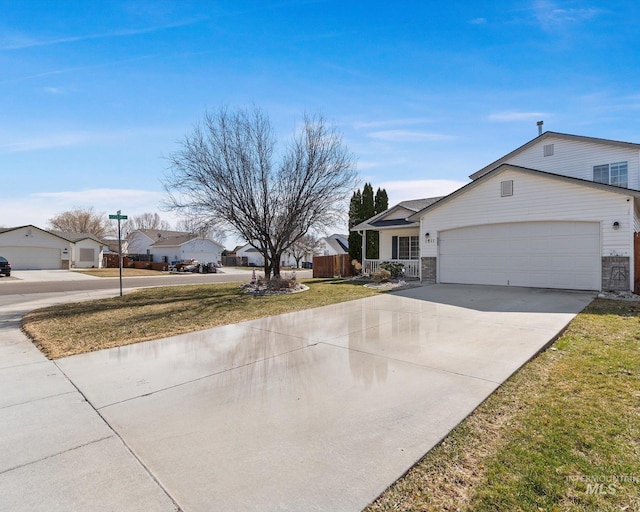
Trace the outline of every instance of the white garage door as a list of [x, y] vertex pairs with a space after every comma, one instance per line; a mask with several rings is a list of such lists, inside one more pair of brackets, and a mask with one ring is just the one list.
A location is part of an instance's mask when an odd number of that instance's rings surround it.
[[33, 247], [10, 247], [4, 246], [0, 248], [0, 254], [9, 260], [14, 270], [41, 269], [61, 269], [61, 249]]
[[600, 290], [600, 270], [601, 266], [599, 224], [584, 222], [532, 222], [528, 223], [510, 223], [469, 227], [441, 232], [439, 236], [439, 283], [454, 283], [592, 290]]

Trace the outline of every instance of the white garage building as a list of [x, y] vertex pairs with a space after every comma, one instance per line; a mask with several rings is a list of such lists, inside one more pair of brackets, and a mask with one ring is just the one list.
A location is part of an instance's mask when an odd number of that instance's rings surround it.
[[446, 197], [423, 200], [426, 206], [414, 213], [395, 207], [353, 228], [359, 231], [374, 229], [380, 232], [380, 258], [376, 260], [365, 259], [365, 265], [374, 270], [383, 261], [400, 261], [424, 282], [500, 285], [587, 290], [628, 290], [638, 288], [637, 278], [640, 274], [636, 255], [640, 226], [640, 144], [613, 141], [547, 132], [474, 174], [470, 183]]
[[100, 240], [91, 235], [86, 234], [50, 232], [31, 225], [12, 228], [0, 228], [0, 255], [8, 259], [12, 266], [13, 270], [50, 269], [88, 268], [101, 266], [103, 246]]

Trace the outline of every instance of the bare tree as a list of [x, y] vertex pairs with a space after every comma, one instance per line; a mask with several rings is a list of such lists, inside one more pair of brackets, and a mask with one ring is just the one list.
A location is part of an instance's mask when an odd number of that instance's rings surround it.
[[276, 152], [276, 142], [272, 125], [264, 112], [255, 107], [250, 110], [241, 109], [231, 112], [225, 109], [205, 114], [204, 121], [182, 140], [180, 150], [170, 156], [170, 172], [165, 176], [164, 185], [168, 195], [167, 207], [177, 210], [187, 210], [198, 219], [216, 227], [227, 228], [253, 245], [265, 258], [264, 272], [267, 278], [280, 275], [280, 260], [283, 252], [313, 228], [321, 230], [338, 222], [346, 209], [345, 201], [356, 183], [355, 161], [342, 141], [341, 135], [321, 117], [305, 117], [302, 125], [287, 145]]
[[190, 233], [205, 238], [209, 238], [213, 240], [220, 241], [224, 240], [225, 234], [223, 230], [216, 226], [198, 219], [192, 215], [187, 217], [184, 217], [179, 220], [176, 225], [176, 230]]
[[300, 269], [300, 261], [306, 256], [312, 257], [319, 250], [320, 244], [320, 240], [308, 233], [300, 238], [290, 246], [287, 252], [293, 257], [296, 262], [296, 267]]
[[104, 237], [110, 227], [105, 213], [96, 213], [93, 207], [85, 209], [74, 207], [74, 209], [57, 214], [54, 218], [49, 219], [48, 224], [51, 229], [69, 233], [85, 233], [94, 235], [99, 238]]
[[132, 232], [140, 229], [167, 230], [171, 230], [171, 225], [165, 220], [161, 219], [158, 213], [152, 213], [146, 212], [139, 215], [130, 216], [128, 220], [124, 221], [121, 227], [122, 236], [125, 237]]

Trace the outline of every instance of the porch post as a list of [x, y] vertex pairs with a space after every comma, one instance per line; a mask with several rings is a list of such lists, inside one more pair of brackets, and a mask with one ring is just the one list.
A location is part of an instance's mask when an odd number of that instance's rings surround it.
[[364, 267], [364, 264], [366, 257], [367, 259], [366, 250], [366, 235], [367, 231], [365, 230], [363, 230], [362, 235], [362, 263]]

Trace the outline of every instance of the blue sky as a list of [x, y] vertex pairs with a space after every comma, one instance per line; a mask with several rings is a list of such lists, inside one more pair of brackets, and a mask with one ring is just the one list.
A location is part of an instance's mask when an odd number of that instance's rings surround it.
[[[386, 188], [391, 202], [448, 193], [467, 182], [468, 175], [538, 135], [536, 121], [543, 119], [545, 130], [640, 142], [640, 36], [636, 3], [627, 1], [395, 1], [103, 1], [0, 1], [0, 207], [2, 225], [14, 226], [31, 223], [44, 227], [51, 216], [75, 206], [93, 206], [98, 212], [137, 214], [157, 210], [163, 195], [161, 179], [167, 168], [166, 156], [177, 149], [176, 143], [201, 119], [205, 110], [254, 104], [266, 109], [283, 140], [296, 128], [304, 112], [321, 113], [338, 127], [356, 158], [361, 179]], [[164, 219], [174, 222], [173, 214], [159, 212]]]

